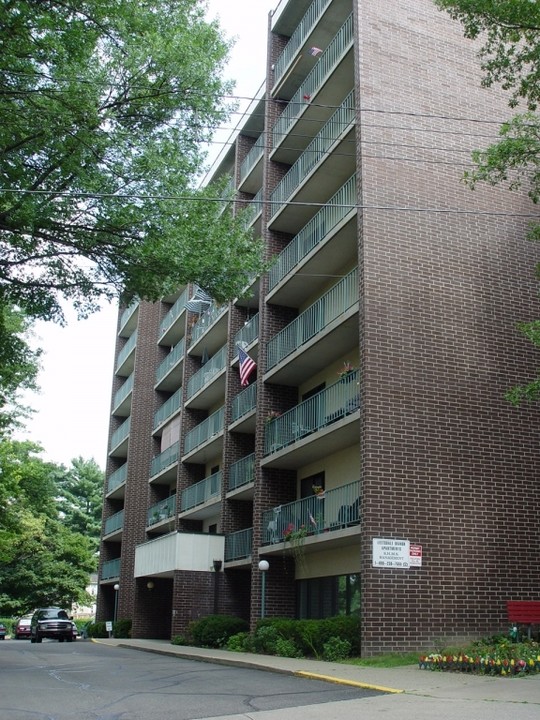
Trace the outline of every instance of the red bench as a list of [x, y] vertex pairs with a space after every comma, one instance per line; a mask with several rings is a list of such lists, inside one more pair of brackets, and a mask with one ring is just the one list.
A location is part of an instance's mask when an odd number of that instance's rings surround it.
[[508, 620], [515, 624], [522, 624], [528, 626], [528, 637], [531, 638], [531, 626], [533, 625], [540, 624], [540, 601], [507, 601], [507, 610]]

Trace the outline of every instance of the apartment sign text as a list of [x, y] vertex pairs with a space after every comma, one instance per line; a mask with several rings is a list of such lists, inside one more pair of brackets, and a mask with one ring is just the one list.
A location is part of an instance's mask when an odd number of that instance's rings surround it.
[[409, 540], [373, 538], [373, 542], [372, 563], [373, 567], [386, 568], [398, 568], [407, 569], [411, 566], [410, 555], [410, 544]]

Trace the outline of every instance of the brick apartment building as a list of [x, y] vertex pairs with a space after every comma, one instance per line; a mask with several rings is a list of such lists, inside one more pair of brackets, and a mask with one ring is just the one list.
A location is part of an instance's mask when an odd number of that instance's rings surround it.
[[[516, 323], [540, 317], [535, 267], [539, 250], [525, 238], [532, 206], [525, 196], [482, 186], [473, 192], [460, 181], [472, 151], [495, 141], [499, 121], [509, 116], [505, 97], [496, 89], [482, 90], [475, 50], [456, 23], [427, 0], [282, 0], [270, 17], [265, 91], [254, 103], [231, 148], [223, 154], [216, 175], [229, 175], [240, 203], [250, 205], [250, 224], [275, 261], [268, 273], [253, 282], [250, 297], [222, 306], [197, 301], [197, 288], [183, 287], [160, 303], [134, 303], [119, 314], [99, 578], [98, 619], [132, 618], [134, 637], [170, 637], [183, 631], [192, 619], [215, 612], [239, 615], [255, 623], [261, 614], [316, 618], [342, 613], [361, 613], [363, 654], [420, 648], [439, 640], [475, 636], [506, 629], [505, 600], [539, 597], [539, 410], [511, 407], [503, 397], [511, 385], [529, 380], [538, 366], [535, 350], [516, 330]], [[246, 387], [239, 383], [238, 345], [258, 364]], [[270, 564], [263, 577], [258, 562]]]

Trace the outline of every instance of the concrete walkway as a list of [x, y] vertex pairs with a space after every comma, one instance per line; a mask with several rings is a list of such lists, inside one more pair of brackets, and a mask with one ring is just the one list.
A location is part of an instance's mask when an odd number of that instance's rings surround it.
[[[383, 690], [392, 695], [403, 694], [438, 700], [436, 709], [432, 707], [430, 712], [440, 717], [446, 717], [441, 711], [444, 702], [458, 701], [462, 713], [469, 703], [486, 703], [488, 708], [490, 703], [502, 703], [501, 716], [517, 718], [540, 717], [540, 674], [518, 678], [493, 677], [420, 670], [416, 665], [397, 668], [370, 668], [323, 661], [287, 658], [174, 645], [165, 640], [149, 640], [101, 639], [94, 642], [193, 660], [244, 667], [308, 677], [338, 683]], [[494, 718], [499, 716], [493, 705], [486, 716]], [[475, 720], [483, 715], [468, 712], [469, 720]], [[416, 709], [413, 716], [419, 720], [425, 716]]]

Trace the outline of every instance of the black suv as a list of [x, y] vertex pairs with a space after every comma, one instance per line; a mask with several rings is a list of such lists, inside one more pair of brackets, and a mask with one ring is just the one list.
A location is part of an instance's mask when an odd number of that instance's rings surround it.
[[30, 637], [31, 643], [41, 643], [43, 638], [58, 639], [60, 643], [65, 640], [72, 643], [73, 637], [73, 623], [70, 619], [66, 611], [56, 606], [51, 608], [41, 608], [36, 610], [32, 616]]

